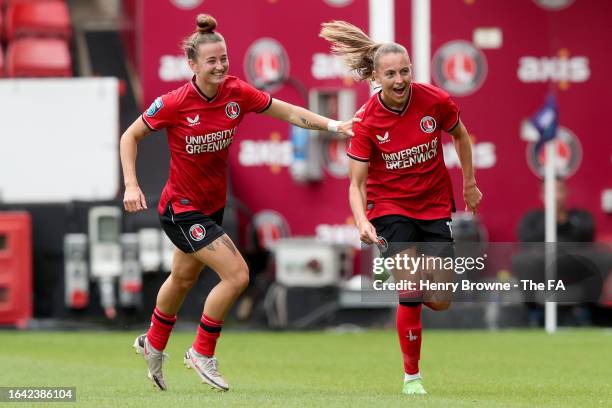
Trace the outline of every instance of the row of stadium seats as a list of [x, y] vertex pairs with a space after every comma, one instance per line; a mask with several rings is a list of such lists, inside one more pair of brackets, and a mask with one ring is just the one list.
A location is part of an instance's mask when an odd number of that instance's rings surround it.
[[69, 42], [72, 34], [70, 17], [68, 7], [65, 0], [0, 0], [0, 77], [67, 77], [72, 76], [72, 66]]
[[10, 43], [6, 52], [6, 57], [3, 62], [3, 54], [1, 45], [0, 47], [0, 77], [4, 76], [9, 77], [72, 77], [72, 69], [71, 54], [68, 44], [65, 40], [52, 38], [21, 38]]
[[65, 0], [5, 0], [4, 16], [2, 12], [3, 7], [0, 7], [0, 30], [4, 39], [8, 41], [25, 36], [43, 36], [47, 37], [51, 36], [65, 39], [66, 40], [70, 39], [71, 33], [71, 28], [69, 11]]

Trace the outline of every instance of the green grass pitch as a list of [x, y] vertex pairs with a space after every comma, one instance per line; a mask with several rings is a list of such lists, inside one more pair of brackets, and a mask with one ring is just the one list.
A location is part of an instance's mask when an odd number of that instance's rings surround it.
[[405, 396], [400, 393], [403, 373], [395, 331], [368, 331], [361, 333], [307, 332], [293, 333], [224, 331], [217, 350], [221, 370], [232, 387], [229, 393], [219, 393], [200, 383], [196, 375], [182, 365], [182, 354], [193, 340], [194, 333], [178, 332], [173, 334], [167, 350], [171, 356], [164, 369], [170, 391], [157, 392], [146, 377], [145, 363], [131, 348], [136, 332], [28, 332], [0, 331], [0, 386], [76, 386], [77, 403], [0, 404], [0, 406], [105, 407], [257, 407], [393, 407], [612, 407], [612, 330], [563, 330], [552, 336], [540, 331], [425, 331], [421, 365], [428, 396]]

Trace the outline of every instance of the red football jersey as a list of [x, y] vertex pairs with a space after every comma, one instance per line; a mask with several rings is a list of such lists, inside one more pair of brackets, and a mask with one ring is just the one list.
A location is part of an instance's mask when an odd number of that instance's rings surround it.
[[163, 190], [158, 207], [159, 214], [163, 213], [170, 202], [175, 213], [195, 210], [209, 215], [222, 208], [226, 204], [227, 184], [227, 169], [228, 149], [234, 139], [238, 125], [246, 113], [251, 112], [261, 113], [271, 105], [272, 99], [268, 93], [260, 91], [236, 77], [228, 76], [220, 86], [217, 95], [211, 99], [206, 97], [195, 83], [195, 77], [188, 83], [156, 99], [142, 116], [143, 121], [152, 130], [166, 129], [171, 156], [169, 178]]
[[400, 111], [384, 106], [380, 92], [372, 96], [356, 114], [362, 121], [354, 124], [353, 129], [355, 135], [351, 140], [347, 153], [352, 159], [369, 162], [367, 186], [367, 216], [369, 220], [386, 215], [401, 215], [424, 220], [448, 218], [454, 210], [452, 187], [449, 174], [444, 162], [441, 138], [443, 130], [449, 133], [459, 122], [459, 109], [446, 92], [431, 85], [412, 83], [408, 101], [404, 109]]

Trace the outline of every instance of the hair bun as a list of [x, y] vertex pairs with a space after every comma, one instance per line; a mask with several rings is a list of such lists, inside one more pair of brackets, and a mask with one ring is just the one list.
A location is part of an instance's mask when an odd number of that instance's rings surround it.
[[197, 28], [198, 32], [203, 33], [212, 33], [217, 26], [216, 20], [212, 16], [205, 14], [199, 14], [196, 19]]

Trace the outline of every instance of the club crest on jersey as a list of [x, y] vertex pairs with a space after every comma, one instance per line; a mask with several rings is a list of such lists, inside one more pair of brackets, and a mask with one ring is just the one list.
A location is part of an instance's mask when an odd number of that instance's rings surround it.
[[230, 102], [226, 105], [225, 110], [226, 114], [230, 119], [234, 119], [238, 117], [240, 113], [240, 108], [237, 102]]
[[434, 118], [430, 116], [426, 116], [421, 119], [420, 123], [420, 127], [423, 132], [428, 133], [432, 133], [436, 128], [436, 122]]
[[154, 101], [146, 111], [146, 115], [149, 117], [153, 117], [157, 112], [163, 108], [163, 102], [161, 97], [157, 97]]
[[192, 225], [189, 231], [189, 233], [191, 237], [194, 241], [200, 241], [205, 238], [206, 232], [206, 231], [204, 227], [200, 224], [196, 224]]
[[186, 117], [187, 121], [189, 124], [189, 126], [194, 126], [200, 123], [200, 119], [199, 114], [194, 117], [195, 118], [191, 118], [188, 116]]
[[387, 132], [385, 132], [384, 136], [376, 135], [376, 137], [380, 145], [381, 144], [386, 143], [390, 141], [389, 133]]

